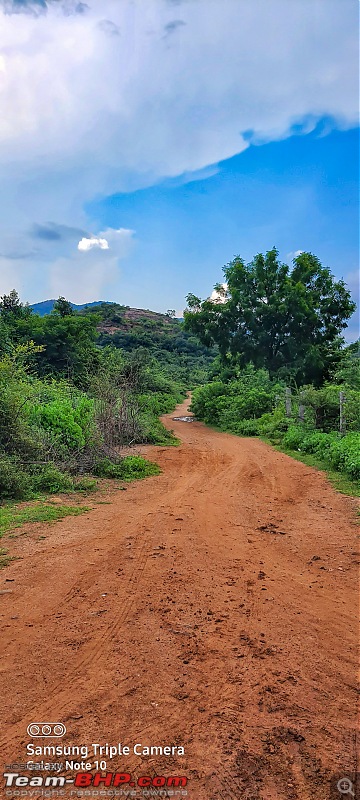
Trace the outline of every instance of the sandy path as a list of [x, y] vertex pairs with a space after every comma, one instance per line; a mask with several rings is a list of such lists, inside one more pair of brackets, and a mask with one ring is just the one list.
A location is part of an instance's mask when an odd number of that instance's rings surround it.
[[330, 775], [354, 770], [356, 627], [359, 528], [355, 520], [354, 501], [334, 492], [322, 475], [257, 441], [218, 433], [197, 423], [174, 422], [171, 418], [187, 412], [186, 402], [164, 420], [183, 441], [179, 448], [144, 448], [162, 466], [163, 474], [132, 485], [81, 518], [68, 518], [50, 528], [35, 526], [27, 536], [4, 542], [10, 551], [23, 556], [0, 573], [0, 589], [13, 590], [1, 595], [1, 760], [6, 764], [25, 760], [26, 728], [31, 721], [62, 721], [67, 727], [66, 744], [110, 743], [184, 746], [185, 756], [118, 757], [108, 762], [108, 767], [137, 775], [188, 775], [188, 800], [328, 800]]

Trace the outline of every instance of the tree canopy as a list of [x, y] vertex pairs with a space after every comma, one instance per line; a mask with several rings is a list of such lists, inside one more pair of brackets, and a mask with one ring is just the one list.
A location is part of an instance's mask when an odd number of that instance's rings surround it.
[[341, 334], [356, 307], [343, 281], [335, 279], [328, 267], [323, 266], [318, 258], [310, 252], [303, 252], [294, 259], [292, 268], [280, 262], [278, 251], [274, 248], [264, 255], [258, 253], [248, 265], [239, 255], [224, 267], [225, 283], [215, 285], [215, 295], [203, 301], [191, 293], [187, 297], [188, 306], [184, 315], [186, 328], [196, 334], [201, 342], [209, 346], [217, 343], [223, 363], [235, 362], [242, 366], [251, 362], [258, 368], [266, 368], [272, 374], [292, 375], [296, 380], [322, 382], [337, 361], [343, 341]]

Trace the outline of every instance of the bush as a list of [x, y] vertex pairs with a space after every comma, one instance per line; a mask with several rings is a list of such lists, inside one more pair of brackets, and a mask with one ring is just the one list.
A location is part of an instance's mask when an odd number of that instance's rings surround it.
[[161, 422], [156, 416], [148, 412], [144, 412], [140, 414], [140, 433], [138, 441], [161, 446], [170, 445], [175, 445], [179, 442], [174, 436]]
[[276, 395], [283, 390], [282, 385], [271, 380], [266, 370], [256, 370], [250, 365], [239, 373], [237, 377], [226, 383], [217, 380], [195, 390], [193, 394], [191, 409], [197, 418], [209, 424], [215, 425], [229, 431], [238, 432], [240, 423], [244, 420], [258, 419], [263, 415], [272, 411], [276, 402]]
[[329, 466], [339, 471], [344, 472], [354, 479], [360, 478], [360, 433], [354, 432], [342, 437], [336, 432], [328, 433], [324, 433], [316, 431], [312, 432], [301, 426], [292, 425], [282, 439], [282, 443], [288, 450], [296, 450], [315, 455], [323, 461]]
[[81, 492], [87, 492], [96, 490], [97, 486], [97, 481], [93, 478], [85, 476], [85, 477], [78, 479], [74, 480], [74, 490]]
[[257, 421], [259, 432], [260, 435], [276, 439], [281, 438], [288, 430], [291, 425], [291, 420], [286, 417], [284, 406], [279, 406], [272, 412], [263, 414]]
[[66, 451], [82, 449], [89, 441], [93, 432], [93, 422], [94, 406], [93, 401], [84, 396], [72, 399], [60, 395], [55, 399], [47, 403], [39, 403], [33, 406], [29, 414], [31, 422], [50, 433], [51, 438], [59, 453], [66, 454]]
[[356, 479], [360, 478], [360, 433], [351, 433], [340, 439], [331, 443], [329, 450], [328, 458], [331, 465], [336, 468], [347, 473], [351, 478]]
[[98, 461], [95, 467], [95, 474], [99, 477], [110, 478], [114, 478], [127, 481], [144, 478], [151, 475], [156, 475], [160, 473], [159, 466], [139, 456], [127, 456], [117, 463], [113, 462], [107, 458], [102, 459]]
[[339, 399], [340, 391], [344, 392], [346, 397], [345, 406], [346, 427], [348, 431], [360, 431], [360, 392], [343, 385], [336, 385], [327, 383], [322, 387], [317, 389], [312, 386], [304, 387], [301, 392], [302, 400], [306, 408], [308, 421], [316, 428], [324, 432], [330, 432], [339, 428]]
[[74, 483], [72, 478], [68, 473], [60, 471], [52, 462], [46, 465], [38, 472], [32, 476], [32, 486], [35, 491], [42, 491], [52, 493], [71, 491], [74, 487]]
[[238, 423], [236, 431], [233, 431], [237, 434], [241, 436], [248, 436], [250, 437], [259, 435], [259, 427], [258, 420], [253, 419], [249, 420], [244, 420]]
[[283, 437], [282, 442], [286, 448], [293, 450], [300, 450], [304, 437], [304, 429], [299, 426], [293, 426], [290, 426], [288, 430]]
[[32, 484], [30, 475], [26, 471], [22, 469], [20, 465], [16, 459], [5, 455], [0, 455], [0, 500], [15, 499], [20, 500], [28, 498], [31, 494]]

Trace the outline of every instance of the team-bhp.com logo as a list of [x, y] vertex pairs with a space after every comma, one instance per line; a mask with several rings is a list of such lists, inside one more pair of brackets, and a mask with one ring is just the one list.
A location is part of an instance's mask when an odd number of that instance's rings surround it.
[[124, 773], [110, 772], [103, 774], [99, 772], [92, 774], [88, 772], [82, 773], [78, 773], [75, 778], [67, 778], [64, 776], [25, 776], [15, 772], [4, 772], [5, 788], [14, 787], [63, 787], [70, 785], [83, 788], [96, 787], [103, 789], [106, 787], [135, 787], [152, 788], [173, 787], [182, 788], [187, 786], [188, 780], [186, 776], [139, 776], [135, 782], [130, 773]]
[[27, 727], [27, 731], [28, 735], [34, 738], [37, 737], [60, 737], [64, 736], [66, 732], [66, 728], [64, 724], [57, 722], [53, 723], [47, 722], [33, 722]]

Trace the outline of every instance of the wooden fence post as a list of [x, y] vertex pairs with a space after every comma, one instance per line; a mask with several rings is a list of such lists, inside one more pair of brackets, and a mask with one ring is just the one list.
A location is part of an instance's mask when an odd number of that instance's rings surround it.
[[345, 407], [346, 397], [344, 392], [340, 391], [339, 395], [340, 421], [339, 428], [340, 426], [340, 434], [345, 436], [346, 432], [346, 428]]
[[285, 393], [285, 401], [286, 415], [287, 417], [291, 417], [292, 411], [291, 392], [291, 388], [287, 387], [286, 386]]
[[303, 401], [304, 397], [304, 393], [302, 392], [301, 391], [299, 398], [300, 396], [300, 400], [298, 412], [298, 418], [300, 422], [304, 422], [305, 410], [305, 406]]

